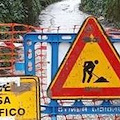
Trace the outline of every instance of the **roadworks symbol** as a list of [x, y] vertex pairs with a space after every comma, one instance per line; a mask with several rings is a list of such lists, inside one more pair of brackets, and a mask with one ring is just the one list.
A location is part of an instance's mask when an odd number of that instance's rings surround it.
[[101, 82], [101, 83], [105, 82], [109, 82], [106, 78], [97, 76], [94, 72], [93, 74], [93, 72], [97, 64], [99, 63], [98, 60], [93, 61], [95, 62], [91, 61], [85, 61], [84, 64], [83, 68], [84, 66], [83, 71], [83, 76], [82, 83], [85, 83], [86, 77], [88, 73], [89, 78], [88, 76], [87, 83], [89, 83], [92, 78], [92, 76], [94, 76], [98, 79], [93, 83], [97, 83]]

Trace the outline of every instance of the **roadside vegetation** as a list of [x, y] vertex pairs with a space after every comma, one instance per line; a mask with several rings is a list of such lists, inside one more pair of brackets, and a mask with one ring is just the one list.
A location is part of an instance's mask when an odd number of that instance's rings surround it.
[[80, 9], [85, 12], [89, 14], [90, 14], [94, 15], [98, 17], [102, 17], [104, 18], [103, 23], [106, 25], [111, 26], [116, 28], [120, 28], [120, 0], [81, 0], [81, 2]]
[[20, 23], [34, 25], [38, 25], [39, 23], [38, 19], [41, 9], [42, 11], [45, 7], [54, 2], [61, 1], [59, 0], [0, 0], [0, 23], [13, 23], [11, 22]]
[[[40, 22], [38, 18], [41, 11], [50, 4], [61, 0], [0, 0], [0, 23], [18, 23], [30, 25], [37, 26], [39, 26]], [[16, 48], [11, 50], [11, 48], [1, 47], [0, 50], [0, 68], [9, 67], [15, 63], [12, 63], [11, 65], [11, 59], [15, 59], [17, 58], [17, 54], [16, 56], [7, 55], [11, 53], [11, 51], [15, 53], [16, 55], [17, 51]], [[2, 33], [9, 30], [9, 32], [13, 29], [10, 27], [4, 26], [0, 26], [0, 32], [1, 30], [0, 37], [0, 42], [6, 40], [10, 40], [13, 36], [12, 37], [11, 34]], [[0, 69], [0, 74], [5, 74], [9, 71], [6, 69]], [[18, 37], [19, 39], [19, 35], [18, 34], [14, 34], [14, 37], [16, 38]], [[16, 30], [20, 30], [25, 28], [17, 27]]]

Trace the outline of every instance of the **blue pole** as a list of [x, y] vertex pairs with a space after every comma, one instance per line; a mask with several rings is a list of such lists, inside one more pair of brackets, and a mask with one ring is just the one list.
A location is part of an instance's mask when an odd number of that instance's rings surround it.
[[[51, 64], [51, 80], [52, 80], [56, 73], [58, 68], [58, 55], [59, 43], [57, 42], [53, 42], [52, 44], [51, 42], [52, 51]], [[51, 103], [53, 103], [52, 107], [53, 105], [53, 111], [52, 120], [57, 120], [57, 115], [53, 113], [55, 113], [55, 107], [54, 106], [58, 105], [57, 101], [55, 100], [51, 100]]]
[[58, 69], [58, 51], [59, 43], [55, 42], [56, 43], [51, 43], [52, 51], [51, 64], [51, 80], [52, 80], [56, 73]]

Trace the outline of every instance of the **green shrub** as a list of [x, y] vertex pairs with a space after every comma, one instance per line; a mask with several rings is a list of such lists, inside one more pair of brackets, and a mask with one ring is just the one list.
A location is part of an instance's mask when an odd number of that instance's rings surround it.
[[82, 10], [93, 15], [97, 16], [101, 16], [105, 17], [105, 19], [111, 23], [111, 22], [114, 23], [115, 26], [120, 28], [120, 6], [119, 8], [120, 4], [120, 0], [81, 0], [81, 4], [80, 7], [82, 7]]
[[59, 0], [0, 0], [0, 12], [1, 10], [0, 17], [0, 22], [3, 23], [13, 23], [11, 22], [21, 23], [33, 25], [35, 25], [39, 22], [37, 20], [40, 13], [42, 9], [46, 7], [48, 5], [54, 2], [61, 1]]

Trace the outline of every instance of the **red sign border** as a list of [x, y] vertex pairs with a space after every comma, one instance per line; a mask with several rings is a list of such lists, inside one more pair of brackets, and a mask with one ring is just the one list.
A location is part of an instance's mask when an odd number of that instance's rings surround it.
[[[95, 36], [100, 36], [100, 42], [98, 43], [104, 54], [108, 60], [118, 77], [120, 78], [120, 70], [117, 69], [120, 68], [120, 58], [116, 50], [107, 36], [105, 32], [100, 24], [97, 19], [92, 16], [89, 16], [84, 22], [81, 28], [78, 33], [78, 34], [66, 55], [61, 65], [58, 70], [58, 71], [48, 89], [48, 96], [53, 99], [70, 99], [95, 98], [99, 98], [103, 99], [110, 98], [120, 98], [120, 88], [116, 87], [117, 88], [112, 87], [104, 88], [100, 88], [100, 92], [99, 90], [97, 91], [93, 89], [92, 89], [89, 91], [88, 91], [84, 88], [63, 88], [63, 86], [67, 77], [72, 69], [78, 57], [83, 49], [86, 43], [81, 40], [78, 40], [83, 38], [83, 32], [86, 26], [86, 25], [91, 24], [94, 28]], [[69, 64], [69, 66], [66, 65]], [[97, 30], [97, 34], [96, 32]], [[78, 51], [79, 49], [79, 53]], [[67, 71], [66, 69], [67, 67]]]

